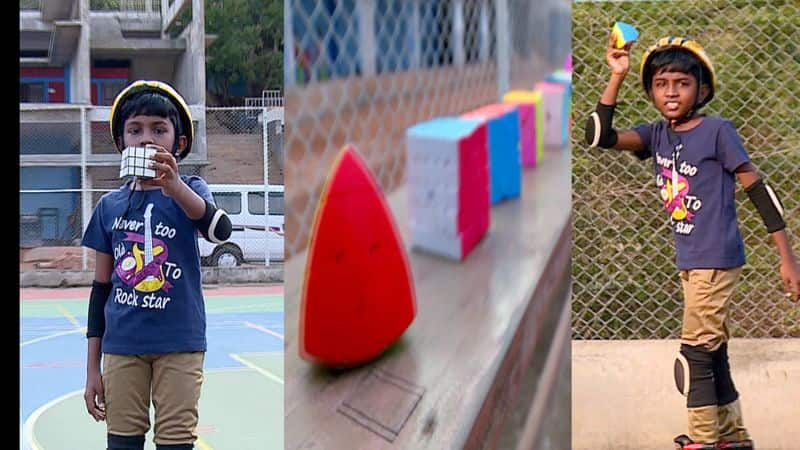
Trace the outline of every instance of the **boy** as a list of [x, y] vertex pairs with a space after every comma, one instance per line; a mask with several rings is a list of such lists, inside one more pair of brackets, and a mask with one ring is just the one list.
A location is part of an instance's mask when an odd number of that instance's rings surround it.
[[736, 131], [731, 122], [721, 118], [701, 115], [697, 112], [714, 97], [716, 76], [710, 60], [697, 42], [681, 38], [663, 38], [643, 54], [640, 73], [645, 91], [664, 120], [639, 126], [631, 130], [613, 130], [612, 119], [618, 91], [629, 69], [630, 43], [621, 49], [614, 48], [614, 38], [611, 34], [606, 52], [606, 59], [611, 69], [611, 77], [596, 109], [587, 120], [586, 137], [589, 146], [633, 151], [640, 160], [652, 157], [657, 184], [673, 230], [679, 271], [684, 295], [684, 306], [680, 353], [675, 364], [675, 380], [679, 391], [687, 397], [689, 435], [675, 437], [676, 448], [690, 449], [719, 448], [753, 448], [753, 443], [743, 424], [738, 395], [731, 378], [727, 352], [727, 308], [745, 261], [744, 246], [737, 224], [734, 198], [735, 178], [742, 184], [760, 214], [780, 253], [781, 263], [780, 271], [787, 297], [800, 299], [800, 271], [784, 228], [782, 207], [776, 193], [761, 179], [743, 147]]
[[[151, 179], [132, 178], [117, 190], [103, 195], [96, 207], [84, 235], [82, 245], [96, 250], [96, 270], [89, 303], [87, 334], [88, 342], [87, 380], [84, 398], [88, 412], [96, 420], [106, 420], [108, 450], [143, 449], [145, 436], [150, 426], [149, 413], [151, 394], [155, 410], [154, 441], [158, 450], [194, 448], [206, 342], [206, 328], [196, 231], [212, 242], [222, 242], [230, 236], [231, 224], [224, 211], [216, 208], [206, 182], [200, 177], [179, 175], [177, 163], [191, 151], [193, 127], [190, 111], [182, 97], [165, 82], [139, 80], [126, 87], [116, 98], [111, 108], [110, 127], [113, 140], [120, 153], [125, 147], [150, 145], [157, 149], [150, 166], [157, 174]], [[103, 367], [100, 372], [101, 350]]]

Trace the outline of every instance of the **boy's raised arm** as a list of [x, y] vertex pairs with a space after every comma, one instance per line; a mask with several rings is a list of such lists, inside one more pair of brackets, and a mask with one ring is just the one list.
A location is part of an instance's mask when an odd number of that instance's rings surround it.
[[639, 134], [632, 130], [615, 130], [612, 125], [614, 110], [620, 88], [629, 70], [630, 64], [630, 50], [633, 43], [629, 43], [620, 49], [615, 47], [615, 34], [610, 33], [606, 50], [606, 60], [611, 70], [609, 81], [594, 112], [588, 118], [586, 126], [586, 143], [592, 147], [611, 148], [622, 150], [639, 151], [644, 149], [644, 145]]

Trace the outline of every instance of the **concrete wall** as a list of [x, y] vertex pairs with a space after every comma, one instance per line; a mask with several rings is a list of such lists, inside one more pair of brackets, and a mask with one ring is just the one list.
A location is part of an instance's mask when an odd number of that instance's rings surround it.
[[[671, 448], [673, 437], [687, 432], [687, 415], [684, 397], [676, 390], [673, 377], [673, 366], [680, 344], [678, 340], [641, 340], [637, 341], [572, 341], [572, 448], [582, 450], [613, 449], [617, 450]], [[755, 448], [793, 450], [798, 448], [797, 429], [800, 409], [800, 339], [733, 339], [729, 344], [729, 355], [732, 377], [740, 396], [744, 424], [754, 441]]]
[[186, 41], [186, 51], [180, 55], [175, 66], [175, 87], [182, 93], [189, 104], [205, 104], [205, 38], [204, 15], [204, 0], [192, 0], [192, 21], [181, 34], [181, 38]]

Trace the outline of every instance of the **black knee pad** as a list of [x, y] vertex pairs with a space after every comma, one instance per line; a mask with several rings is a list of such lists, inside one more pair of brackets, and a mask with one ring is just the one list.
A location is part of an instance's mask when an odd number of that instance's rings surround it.
[[735, 388], [733, 381], [731, 377], [727, 351], [727, 343], [723, 343], [716, 351], [712, 352], [713, 369], [715, 381], [717, 399], [719, 405], [726, 405], [738, 399], [738, 393]]
[[194, 450], [194, 445], [192, 444], [156, 444], [156, 450]]
[[687, 407], [697, 407], [713, 405], [717, 405], [717, 395], [714, 374], [712, 353], [701, 346], [692, 346], [681, 344], [680, 352], [675, 362], [674, 370], [676, 386], [679, 392], [687, 397]]
[[108, 450], [144, 450], [145, 436], [146, 435], [124, 436], [107, 433], [107, 440]]

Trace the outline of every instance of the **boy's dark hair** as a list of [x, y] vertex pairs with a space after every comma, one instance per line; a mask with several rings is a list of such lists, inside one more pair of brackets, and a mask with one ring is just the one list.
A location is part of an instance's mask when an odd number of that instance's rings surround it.
[[693, 53], [687, 50], [677, 47], [673, 47], [658, 52], [653, 55], [648, 63], [643, 69], [643, 81], [647, 94], [651, 92], [653, 77], [657, 74], [663, 72], [676, 72], [683, 73], [694, 76], [697, 81], [698, 86], [695, 110], [699, 110], [710, 98], [702, 102], [699, 101], [700, 87], [705, 84], [710, 86], [711, 80], [711, 75], [707, 69]]
[[143, 91], [137, 93], [131, 94], [120, 107], [119, 114], [119, 120], [114, 123], [114, 135], [119, 136], [120, 142], [114, 144], [121, 148], [125, 146], [122, 144], [124, 124], [128, 118], [140, 115], [158, 116], [169, 119], [173, 125], [175, 132], [175, 138], [171, 152], [174, 154], [178, 151], [179, 137], [184, 134], [179, 116], [179, 113], [173, 102], [165, 96], [154, 92]]

